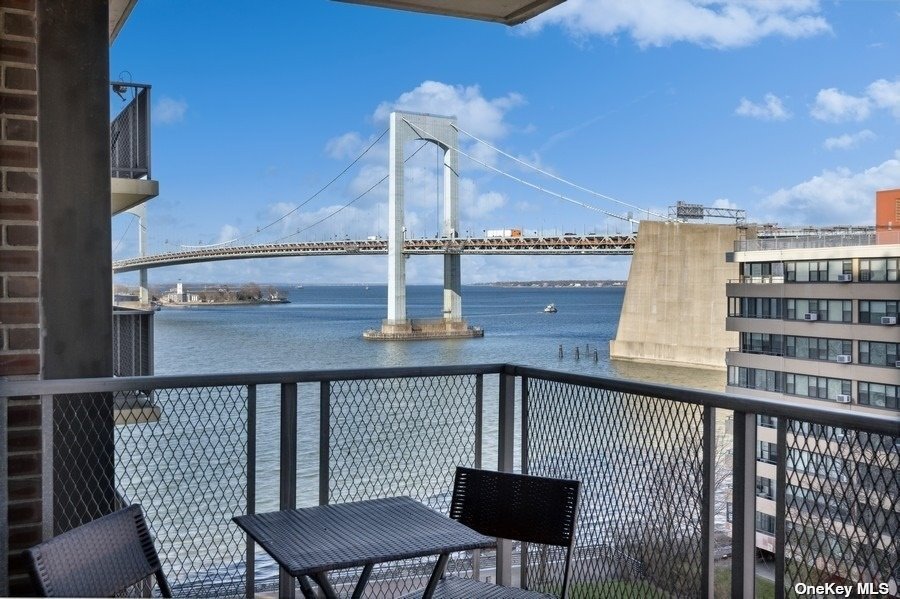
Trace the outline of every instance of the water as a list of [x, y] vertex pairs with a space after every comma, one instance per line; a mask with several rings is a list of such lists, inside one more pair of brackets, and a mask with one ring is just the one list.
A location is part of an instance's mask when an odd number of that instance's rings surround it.
[[[402, 342], [362, 340], [362, 331], [379, 326], [386, 313], [386, 286], [329, 286], [285, 289], [291, 304], [177, 308], [164, 308], [155, 318], [155, 372], [159, 375], [175, 375], [470, 364], [511, 363], [585, 374], [628, 378], [715, 390], [724, 390], [723, 372], [618, 362], [609, 360], [609, 341], [615, 334], [624, 294], [624, 288], [520, 288], [471, 286], [463, 287], [463, 313], [468, 322], [485, 328], [485, 338]], [[275, 510], [278, 506], [278, 459], [279, 402], [277, 385], [258, 389], [257, 511]], [[318, 388], [301, 388], [298, 403], [298, 506], [318, 503]], [[190, 548], [222, 544], [214, 539], [237, 534], [228, 520], [203, 522], [204, 538], [196, 537], [167, 559], [185, 560], [186, 578], [195, 580], [198, 573], [221, 578], [221, 574], [207, 569], [213, 564], [186, 556], [204, 552]], [[169, 477], [169, 492], [177, 504], [207, 506], [213, 499], [224, 502], [223, 511], [243, 509], [213, 490], [201, 491], [187, 475]], [[206, 411], [211, 422], [185, 442], [221, 455], [219, 461], [232, 472], [241, 472], [240, 460], [215, 451], [216, 444], [225, 440], [230, 431], [216, 430], [215, 422], [221, 415], [215, 405]], [[485, 377], [484, 465], [496, 465], [497, 435], [496, 377]], [[441, 288], [437, 286], [412, 286], [407, 289], [408, 315], [414, 318], [436, 318], [441, 312]], [[161, 504], [157, 517], [166, 521], [165, 528], [180, 530], [192, 521], [178, 509], [163, 512]], [[151, 468], [126, 490], [133, 498], [152, 493], [154, 473]], [[225, 577], [237, 581], [241, 569], [239, 552], [220, 556], [219, 561], [230, 565]], [[276, 573], [274, 564], [258, 552], [258, 580], [272, 580]], [[175, 470], [187, 472], [189, 468], [173, 455]], [[543, 313], [543, 307], [553, 302], [559, 310], [556, 314]], [[186, 409], [175, 402], [166, 411], [171, 415]], [[207, 466], [198, 462], [195, 472], [206, 477]], [[395, 414], [391, 421], [396, 427], [403, 416]], [[384, 456], [369, 456], [370, 466]], [[240, 439], [225, 442], [243, 445]], [[167, 436], [161, 425], [157, 434]]]
[[[614, 362], [609, 361], [609, 342], [615, 335], [624, 294], [624, 288], [552, 288], [467, 286], [463, 288], [463, 314], [470, 324], [484, 326], [486, 333], [483, 339], [436, 340], [405, 342], [374, 342], [361, 339], [363, 330], [378, 327], [386, 314], [386, 286], [338, 286], [289, 289], [290, 304], [170, 309], [157, 313], [155, 327], [155, 370], [158, 375], [240, 372], [468, 364], [504, 362], [602, 376], [633, 378], [717, 390], [724, 389], [724, 376], [718, 372]], [[413, 318], [435, 318], [441, 314], [441, 288], [437, 286], [410, 286], [407, 291], [408, 315]], [[543, 313], [543, 307], [553, 302], [559, 310], [556, 314]], [[580, 361], [574, 358], [574, 348], [579, 347]], [[565, 356], [558, 358], [560, 344]]]

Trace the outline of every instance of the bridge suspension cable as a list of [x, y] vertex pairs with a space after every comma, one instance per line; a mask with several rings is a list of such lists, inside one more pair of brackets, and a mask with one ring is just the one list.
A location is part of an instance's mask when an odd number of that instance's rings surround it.
[[[389, 129], [386, 129], [371, 143], [351, 162], [339, 173], [317, 191], [297, 206], [263, 227], [255, 229], [256, 231], [243, 235], [227, 241], [214, 244], [193, 246], [189, 245], [180, 245], [180, 247], [194, 249], [217, 247], [229, 244], [249, 238], [275, 225], [294, 213], [317, 197], [341, 177], [361, 159], [388, 133]], [[370, 191], [371, 188], [353, 200], [355, 201]]]
[[593, 211], [599, 212], [608, 216], [636, 224], [638, 221], [628, 217], [612, 213], [602, 209], [558, 193], [552, 191], [494, 167], [455, 147], [447, 143], [433, 135], [414, 125], [404, 118], [403, 120], [412, 128], [417, 131], [424, 134], [428, 137], [436, 140], [445, 146], [468, 158], [474, 162], [486, 168], [520, 183], [527, 186], [562, 200]]
[[500, 154], [524, 166], [532, 169], [555, 180], [595, 196], [624, 206], [642, 212], [664, 219], [668, 219], [667, 216], [628, 203], [584, 187], [540, 168], [516, 157], [510, 154], [452, 123], [451, 127]]
[[[278, 243], [296, 236], [314, 227], [331, 218], [350, 206], [373, 190], [389, 178], [389, 175], [385, 175], [384, 177], [347, 203], [343, 205], [331, 213], [308, 226], [284, 237], [278, 239], [273, 243]], [[404, 164], [411, 159], [428, 144], [424, 141], [409, 157], [404, 160]]]

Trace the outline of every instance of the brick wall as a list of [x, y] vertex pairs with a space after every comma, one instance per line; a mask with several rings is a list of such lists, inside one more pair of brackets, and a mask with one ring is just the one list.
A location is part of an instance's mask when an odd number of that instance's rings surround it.
[[[41, 367], [40, 305], [39, 300], [39, 210], [37, 114], [36, 23], [35, 0], [0, 0], [0, 293], [0, 377], [38, 377]], [[15, 399], [2, 407], [7, 410], [7, 428], [5, 437], [8, 441], [7, 513], [9, 529], [9, 592], [14, 595], [33, 593], [25, 573], [22, 550], [40, 541], [42, 533], [41, 470], [41, 408], [37, 399]]]

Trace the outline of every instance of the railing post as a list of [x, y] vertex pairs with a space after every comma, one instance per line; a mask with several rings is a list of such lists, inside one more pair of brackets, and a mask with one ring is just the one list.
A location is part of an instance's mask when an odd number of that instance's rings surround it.
[[483, 374], [477, 374], [475, 381], [475, 429], [474, 433], [475, 437], [474, 456], [474, 468], [482, 468], [483, 436]]
[[786, 487], [788, 482], [787, 471], [787, 418], [779, 417], [777, 421], [776, 438], [777, 455], [776, 468], [776, 489], [775, 556], [775, 599], [783, 599], [785, 594], [785, 582], [786, 510]]
[[319, 505], [327, 505], [330, 500], [330, 389], [330, 381], [320, 381], [319, 452]]
[[9, 596], [8, 585], [8, 542], [9, 538], [8, 519], [8, 472], [7, 449], [8, 445], [7, 422], [8, 398], [4, 397], [0, 399], [0, 503], [3, 507], [0, 511], [0, 595]]
[[733, 431], [734, 448], [733, 457], [733, 503], [731, 595], [733, 599], [755, 596], [755, 520], [756, 502], [755, 498], [756, 454], [756, 414], [735, 411]]
[[[297, 438], [297, 383], [281, 383], [280, 432], [280, 464], [279, 477], [280, 499], [279, 506], [281, 510], [296, 508], [296, 486], [297, 464], [296, 460]], [[279, 573], [279, 599], [292, 599], [295, 595], [295, 588], [294, 579], [282, 568]]]
[[[500, 375], [499, 383], [498, 446], [498, 471], [505, 472], [512, 472], [514, 465], [515, 376], [504, 371]], [[510, 540], [500, 540], [497, 547], [496, 568], [497, 583], [503, 586], [511, 586], [512, 580], [512, 549]]]
[[[247, 427], [246, 431], [247, 437], [247, 479], [246, 514], [255, 514], [256, 486], [256, 397], [257, 390], [256, 385], [247, 385]], [[246, 580], [246, 598], [251, 599], [255, 596], [255, 544], [248, 534], [247, 537], [245, 562], [246, 566], [245, 576]]]
[[[529, 457], [528, 450], [528, 428], [529, 424], [528, 395], [528, 377], [522, 375], [521, 380], [521, 426], [520, 430], [521, 448], [521, 470], [523, 474], [528, 474]], [[523, 541], [520, 545], [520, 587], [524, 589], [528, 589], [528, 544]]]
[[716, 471], [716, 409], [710, 406], [703, 406], [703, 432], [702, 445], [703, 449], [701, 489], [701, 597], [714, 597], [715, 533]]

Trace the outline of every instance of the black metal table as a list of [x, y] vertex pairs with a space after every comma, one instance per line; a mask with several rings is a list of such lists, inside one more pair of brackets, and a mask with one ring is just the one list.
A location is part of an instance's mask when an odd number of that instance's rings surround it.
[[337, 596], [327, 577], [328, 571], [364, 566], [352, 597], [361, 598], [374, 564], [431, 555], [440, 555], [423, 597], [430, 597], [445, 568], [449, 553], [496, 546], [496, 539], [482, 535], [460, 523], [436, 512], [408, 497], [389, 498], [233, 517], [234, 521], [286, 571], [297, 579], [306, 598], [315, 596], [307, 577], [312, 578], [329, 598]]

